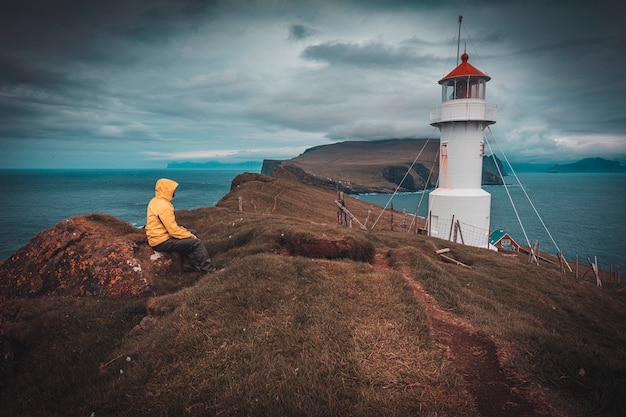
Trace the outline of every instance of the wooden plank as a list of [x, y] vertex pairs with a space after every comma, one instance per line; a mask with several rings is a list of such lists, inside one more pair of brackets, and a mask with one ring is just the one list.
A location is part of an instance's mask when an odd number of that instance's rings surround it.
[[470, 268], [470, 266], [463, 263], [445, 255], [441, 254], [439, 256], [444, 260], [455, 264], [461, 266], [468, 268]]
[[339, 208], [341, 210], [354, 221], [357, 223], [362, 230], [367, 230], [367, 228], [349, 211], [340, 201], [336, 200], [335, 202], [336, 204]]
[[439, 250], [438, 250], [434, 253], [439, 254], [450, 252], [450, 248], [444, 248]]
[[592, 269], [596, 279], [596, 283], [598, 287], [602, 288], [602, 282], [600, 278], [597, 263], [597, 256], [594, 256], [594, 262], [592, 262], [588, 257], [588, 261]]

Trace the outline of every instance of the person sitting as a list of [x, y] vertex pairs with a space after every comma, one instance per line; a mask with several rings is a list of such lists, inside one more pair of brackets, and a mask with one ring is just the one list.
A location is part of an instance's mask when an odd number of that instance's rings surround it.
[[145, 229], [149, 245], [155, 250], [161, 252], [178, 252], [181, 256], [184, 270], [208, 273], [216, 273], [217, 269], [212, 263], [205, 245], [196, 235], [195, 231], [178, 225], [175, 218], [174, 207], [171, 202], [175, 195], [176, 190], [179, 184], [173, 180], [162, 178], [156, 182], [155, 191], [155, 197], [151, 199], [147, 207], [147, 219]]

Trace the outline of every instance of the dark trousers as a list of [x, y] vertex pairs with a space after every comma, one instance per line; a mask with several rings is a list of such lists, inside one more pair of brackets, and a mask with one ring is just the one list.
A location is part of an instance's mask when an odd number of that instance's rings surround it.
[[185, 238], [183, 239], [171, 238], [153, 247], [154, 250], [161, 252], [178, 252], [181, 256], [183, 264], [183, 269], [187, 271], [196, 271], [209, 272], [215, 269], [211, 261], [207, 250], [202, 241], [197, 238]]

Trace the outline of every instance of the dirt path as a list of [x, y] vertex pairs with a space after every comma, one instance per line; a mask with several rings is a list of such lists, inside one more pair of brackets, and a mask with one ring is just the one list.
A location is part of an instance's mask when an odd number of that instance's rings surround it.
[[[403, 273], [407, 281], [411, 285], [418, 300], [423, 304], [430, 319], [435, 344], [464, 378], [467, 388], [475, 400], [476, 406], [482, 417], [514, 417], [559, 416], [546, 404], [540, 400], [541, 394], [536, 392], [531, 396], [535, 399], [532, 404], [522, 393], [530, 394], [533, 390], [528, 384], [507, 376], [501, 367], [497, 348], [494, 342], [486, 336], [476, 332], [470, 324], [440, 307], [433, 297], [428, 294], [419, 283]], [[377, 254], [373, 267], [377, 270], [391, 270], [385, 255]]]

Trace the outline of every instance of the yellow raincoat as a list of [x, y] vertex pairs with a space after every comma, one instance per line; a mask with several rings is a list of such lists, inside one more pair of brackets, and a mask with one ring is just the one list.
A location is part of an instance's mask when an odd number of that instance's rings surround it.
[[145, 229], [149, 245], [153, 247], [165, 241], [170, 238], [177, 238], [179, 239], [196, 237], [191, 232], [177, 224], [174, 212], [174, 207], [171, 202], [178, 183], [172, 180], [163, 178], [156, 181], [155, 192], [155, 196], [149, 203], [147, 209], [147, 219]]

